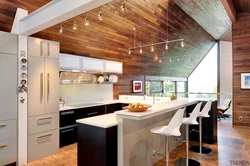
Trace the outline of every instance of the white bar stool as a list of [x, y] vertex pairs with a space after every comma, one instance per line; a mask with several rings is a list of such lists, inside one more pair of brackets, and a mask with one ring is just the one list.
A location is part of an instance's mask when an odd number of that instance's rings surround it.
[[157, 134], [164, 135], [165, 137], [165, 142], [166, 162], [166, 166], [168, 166], [169, 157], [168, 142], [168, 136], [180, 136], [181, 134], [179, 130], [180, 127], [182, 123], [182, 120], [185, 108], [181, 109], [179, 109], [175, 114], [169, 123], [168, 126], [162, 126], [156, 127], [150, 130], [152, 133]]
[[186, 158], [181, 158], [177, 159], [174, 163], [175, 166], [198, 166], [202, 165], [197, 161], [192, 159], [189, 159], [189, 152], [188, 154], [189, 148], [189, 125], [198, 125], [198, 124], [197, 120], [196, 120], [199, 114], [201, 105], [201, 102], [197, 104], [191, 114], [188, 118], [183, 118], [181, 123], [186, 125]]
[[200, 145], [198, 146], [194, 146], [190, 147], [190, 150], [194, 152], [200, 153], [207, 154], [211, 153], [212, 150], [210, 148], [204, 147], [202, 145], [202, 119], [204, 118], [208, 118], [210, 117], [208, 113], [209, 113], [210, 109], [211, 111], [212, 100], [208, 100], [206, 104], [202, 110], [199, 114], [199, 139]]

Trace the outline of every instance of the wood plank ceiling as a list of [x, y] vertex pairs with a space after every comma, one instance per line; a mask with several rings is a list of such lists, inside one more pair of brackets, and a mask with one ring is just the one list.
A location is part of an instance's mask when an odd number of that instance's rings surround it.
[[230, 41], [232, 41], [232, 29], [231, 27], [232, 23], [225, 10], [220, 0], [188, 0], [188, 3], [187, 0], [174, 0], [176, 4], [177, 4], [187, 13], [210, 34], [217, 40]]
[[233, 2], [235, 9], [237, 13], [250, 13], [250, 1], [248, 0], [233, 0]]
[[[56, 25], [34, 35], [34, 36], [50, 40], [60, 41], [61, 45], [60, 52], [67, 53], [90, 57], [119, 61], [124, 62], [124, 74], [140, 74], [164, 76], [179, 77], [187, 77], [211, 48], [214, 44], [218, 36], [223, 36], [221, 30], [217, 35], [213, 32], [208, 32], [192, 18], [195, 13], [202, 18], [207, 20], [206, 13], [211, 15], [209, 19], [219, 15], [225, 11], [222, 8], [215, 5], [216, 1], [214, 0], [210, 3], [201, 3], [195, 7], [196, 13], [185, 12], [179, 7], [181, 2], [190, 8], [194, 8], [191, 3], [195, 1], [187, 1], [169, 0], [168, 2], [165, 0], [125, 0], [126, 12], [121, 12], [120, 7], [123, 1], [121, 0], [116, 0], [111, 3], [103, 6], [99, 9], [91, 10], [88, 14], [89, 26], [84, 26], [85, 13], [75, 18], [77, 25], [77, 30], [72, 29], [74, 18], [63, 23], [63, 34], [58, 33], [60, 25]], [[27, 0], [24, 2], [20, 0], [2, 0], [0, 3], [0, 30], [6, 31], [10, 31], [12, 23], [14, 18], [16, 7], [25, 9], [31, 12], [47, 3], [50, 0]], [[165, 50], [165, 44], [154, 46], [155, 51], [151, 52], [149, 47], [145, 47], [142, 54], [139, 53], [139, 49], [131, 49], [132, 53], [128, 55], [128, 48], [135, 45], [136, 46], [166, 41], [168, 37], [169, 40], [184, 38], [185, 45], [184, 49], [180, 46], [180, 42], [169, 44], [169, 49]], [[97, 16], [99, 10], [102, 11], [104, 19], [100, 21]], [[136, 29], [136, 40], [134, 40], [134, 31], [132, 30], [135, 25]], [[223, 14], [219, 21], [228, 19]], [[227, 20], [226, 23], [220, 26], [227, 26]], [[216, 24], [211, 26], [215, 27], [220, 25]], [[216, 13], [207, 12], [211, 10]], [[200, 14], [204, 11], [206, 14]], [[161, 59], [161, 64], [158, 60]], [[208, 25], [212, 23], [212, 20]]]

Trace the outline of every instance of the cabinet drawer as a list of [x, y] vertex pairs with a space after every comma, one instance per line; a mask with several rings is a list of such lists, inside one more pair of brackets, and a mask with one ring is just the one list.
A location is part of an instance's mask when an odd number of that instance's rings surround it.
[[76, 119], [86, 118], [89, 117], [101, 115], [105, 114], [105, 106], [95, 106], [93, 107], [83, 108], [76, 111]]
[[50, 156], [59, 152], [59, 129], [48, 132], [45, 132], [29, 136], [28, 137], [28, 162], [31, 162], [45, 157]]
[[10, 120], [6, 121], [0, 121], [0, 141], [2, 141], [15, 138], [17, 137], [17, 121], [15, 120]]
[[29, 117], [28, 124], [28, 133], [29, 135], [34, 134], [51, 130], [60, 128], [59, 127], [59, 113], [55, 113], [55, 114], [42, 115], [42, 116]]
[[17, 140], [15, 139], [9, 139], [11, 140], [1, 141], [0, 142], [0, 165], [3, 166], [1, 165], [6, 165], [17, 161]]

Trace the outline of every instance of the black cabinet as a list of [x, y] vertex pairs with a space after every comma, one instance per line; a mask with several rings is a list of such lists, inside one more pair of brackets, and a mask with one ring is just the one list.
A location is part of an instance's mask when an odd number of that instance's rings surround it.
[[118, 103], [114, 104], [110, 104], [105, 106], [106, 112], [106, 114], [116, 112], [114, 111], [122, 110], [122, 104], [121, 103]]
[[61, 147], [75, 143], [77, 140], [77, 126], [76, 124], [68, 127], [62, 128], [60, 130], [60, 147]]
[[97, 106], [82, 108], [78, 110], [77, 109], [76, 116], [76, 120], [79, 119], [86, 118], [94, 116], [102, 115], [105, 114], [105, 106], [103, 105], [101, 106]]
[[78, 158], [78, 166], [116, 166], [118, 165], [117, 154], [117, 126], [115, 126], [107, 128], [103, 128], [84, 124], [79, 123], [78, 126], [78, 141], [77, 148], [78, 154], [77, 152]]
[[[217, 101], [213, 101], [211, 107], [211, 109], [209, 113], [210, 117], [208, 118], [202, 118], [202, 142], [206, 143], [211, 144], [215, 143], [217, 140]], [[190, 140], [199, 142], [199, 125], [190, 125], [189, 130], [190, 131], [189, 138]], [[191, 105], [193, 106], [188, 106], [186, 109], [187, 117], [192, 112], [195, 106], [196, 105]], [[201, 110], [202, 110], [206, 103], [206, 102], [203, 101], [201, 106]], [[199, 118], [197, 118], [197, 122], [199, 122]]]

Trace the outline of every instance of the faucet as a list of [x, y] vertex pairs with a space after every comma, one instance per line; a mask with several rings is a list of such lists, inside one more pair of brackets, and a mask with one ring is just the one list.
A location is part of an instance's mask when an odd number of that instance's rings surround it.
[[63, 108], [65, 104], [65, 100], [63, 100], [60, 96], [59, 101], [59, 105], [60, 107], [60, 103]]

